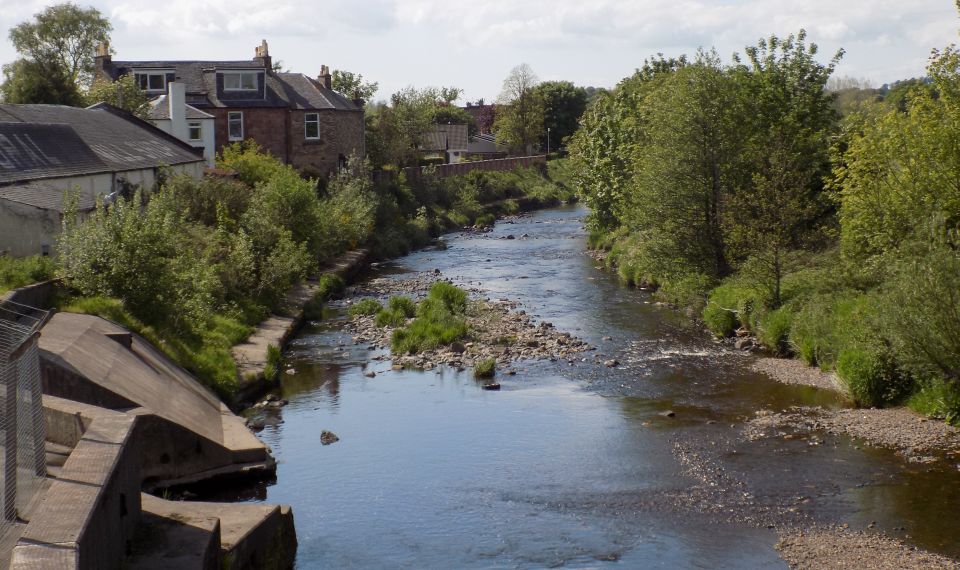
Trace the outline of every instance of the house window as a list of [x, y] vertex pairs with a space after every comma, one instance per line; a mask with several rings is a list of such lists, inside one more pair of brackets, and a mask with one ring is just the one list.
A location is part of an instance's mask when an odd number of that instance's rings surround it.
[[135, 73], [135, 79], [140, 89], [146, 91], [166, 91], [166, 73], [162, 72], [144, 72], [142, 73]]
[[[198, 141], [202, 140], [202, 126], [200, 122], [188, 122], [188, 136], [190, 141]], [[241, 125], [241, 139], [242, 137], [242, 123]]]
[[244, 136], [243, 129], [243, 112], [230, 112], [228, 115], [228, 137], [230, 141], [236, 141], [243, 140]]
[[257, 90], [257, 72], [223, 72], [223, 86], [224, 90]]
[[309, 140], [315, 140], [320, 138], [320, 132], [319, 113], [305, 113], [305, 138]]

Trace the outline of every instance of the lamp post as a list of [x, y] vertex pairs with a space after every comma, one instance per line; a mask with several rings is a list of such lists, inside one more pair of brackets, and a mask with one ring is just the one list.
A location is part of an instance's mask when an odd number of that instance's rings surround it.
[[551, 131], [550, 127], [547, 127], [547, 147], [546, 160], [549, 160], [550, 148], [550, 131]]

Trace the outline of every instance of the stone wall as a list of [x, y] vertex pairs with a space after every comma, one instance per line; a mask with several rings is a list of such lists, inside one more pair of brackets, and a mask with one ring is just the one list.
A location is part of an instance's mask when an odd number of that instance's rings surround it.
[[[471, 162], [465, 162], [454, 164], [444, 164], [433, 167], [436, 175], [440, 177], [458, 176], [475, 170], [488, 171], [509, 171], [521, 168], [533, 168], [546, 169], [546, 155], [536, 155], [534, 156], [508, 158]], [[409, 180], [418, 179], [424, 170], [420, 167], [409, 167], [402, 169]]]

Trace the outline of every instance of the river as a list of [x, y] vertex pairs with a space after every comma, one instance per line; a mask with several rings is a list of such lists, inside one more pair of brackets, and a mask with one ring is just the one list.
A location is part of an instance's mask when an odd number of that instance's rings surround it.
[[[305, 328], [291, 344], [287, 359], [296, 373], [282, 376], [282, 395], [290, 404], [273, 414], [261, 436], [279, 460], [277, 479], [257, 499], [293, 505], [299, 541], [297, 568], [599, 568], [616, 564], [628, 568], [784, 568], [774, 546], [780, 525], [847, 524], [855, 530], [871, 526], [933, 551], [959, 556], [960, 475], [949, 466], [911, 466], [887, 451], [830, 435], [746, 441], [740, 436], [743, 424], [758, 409], [778, 410], [796, 404], [842, 406], [833, 394], [803, 387], [781, 385], [750, 371], [748, 357], [718, 345], [675, 312], [651, 302], [644, 293], [624, 287], [585, 253], [584, 208], [571, 207], [541, 212], [498, 225], [492, 233], [447, 235], [447, 247], [424, 250], [377, 268], [376, 275], [402, 279], [414, 272], [438, 270], [456, 282], [484, 289], [489, 297], [517, 300], [527, 312], [591, 343], [605, 358], [617, 358], [623, 365], [611, 369], [593, 362], [520, 362], [515, 376], [499, 375], [502, 391], [483, 391], [468, 370], [396, 371], [341, 329], [343, 312]], [[320, 431], [335, 431], [341, 441], [322, 447]]]

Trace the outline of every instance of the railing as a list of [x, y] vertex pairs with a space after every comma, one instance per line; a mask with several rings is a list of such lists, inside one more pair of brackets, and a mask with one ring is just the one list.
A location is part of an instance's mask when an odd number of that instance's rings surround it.
[[47, 312], [10, 301], [5, 301], [0, 304], [0, 501], [0, 537], [19, 520], [19, 515], [40, 488], [46, 474], [45, 439], [38, 343], [39, 331], [48, 316]]

